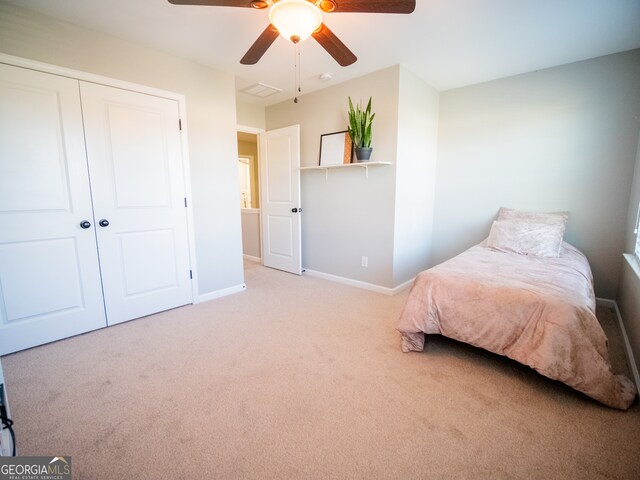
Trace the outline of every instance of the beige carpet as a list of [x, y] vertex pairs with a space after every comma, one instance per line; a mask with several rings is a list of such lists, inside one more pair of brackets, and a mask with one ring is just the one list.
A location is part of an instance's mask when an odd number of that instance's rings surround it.
[[[438, 336], [430, 338], [425, 352], [402, 354], [394, 325], [407, 294], [390, 297], [309, 277], [298, 277], [248, 263], [246, 278], [248, 291], [203, 304], [181, 308], [2, 358], [21, 454], [25, 455], [71, 455], [77, 479], [258, 479], [409, 478], [640, 479], [640, 408], [637, 401], [627, 413], [609, 409], [570, 389], [512, 361]], [[627, 369], [618, 337], [612, 343], [618, 371]], [[616, 336], [615, 319], [609, 310], [599, 310], [601, 321]]]

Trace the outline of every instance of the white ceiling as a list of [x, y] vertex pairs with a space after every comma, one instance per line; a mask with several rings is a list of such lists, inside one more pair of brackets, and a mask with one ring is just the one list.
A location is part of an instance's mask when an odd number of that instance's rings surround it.
[[[359, 58], [353, 66], [341, 67], [311, 38], [301, 44], [301, 76], [303, 93], [315, 90], [400, 63], [440, 91], [640, 47], [640, 0], [417, 0], [416, 11], [411, 15], [324, 13], [324, 22]], [[283, 89], [282, 93], [261, 100], [239, 92], [239, 100], [260, 105], [271, 104], [294, 97], [294, 46], [280, 36], [256, 66], [243, 66], [238, 61], [268, 24], [268, 12], [242, 8], [172, 5], [166, 0], [0, 0], [78, 25], [142, 44], [210, 66], [235, 76], [238, 91], [258, 81]], [[330, 73], [334, 79], [326, 83], [318, 78], [323, 73]]]

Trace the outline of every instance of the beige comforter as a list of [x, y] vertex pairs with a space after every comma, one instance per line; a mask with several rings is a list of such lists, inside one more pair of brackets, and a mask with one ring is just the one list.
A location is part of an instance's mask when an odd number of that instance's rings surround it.
[[398, 329], [402, 334], [402, 348], [404, 352], [424, 350], [425, 334], [440, 334], [508, 357], [533, 368], [541, 374], [564, 383], [611, 407], [626, 410], [635, 398], [635, 387], [627, 377], [612, 374], [608, 356], [607, 339], [595, 315], [595, 302], [590, 268], [584, 254], [565, 242], [559, 258], [543, 258], [499, 252], [477, 245], [450, 260], [418, 274], [400, 318]]

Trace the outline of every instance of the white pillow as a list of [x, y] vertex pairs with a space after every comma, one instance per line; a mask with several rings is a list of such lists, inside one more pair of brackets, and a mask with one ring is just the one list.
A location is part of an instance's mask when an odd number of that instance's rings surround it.
[[548, 213], [540, 212], [528, 212], [502, 207], [499, 210], [496, 220], [519, 220], [525, 222], [552, 224], [560, 224], [565, 225], [569, 217], [569, 212], [561, 211], [563, 212], [552, 212]]
[[517, 219], [508, 219], [506, 220], [497, 220], [493, 222], [486, 246], [495, 250], [539, 257], [559, 257], [562, 245], [565, 222], [547, 223], [524, 221]]

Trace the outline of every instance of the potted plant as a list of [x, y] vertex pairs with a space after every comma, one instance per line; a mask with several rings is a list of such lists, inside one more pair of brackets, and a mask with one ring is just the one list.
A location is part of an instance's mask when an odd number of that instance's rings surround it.
[[376, 114], [371, 112], [371, 96], [368, 102], [366, 109], [362, 110], [359, 104], [354, 108], [350, 97], [348, 97], [349, 105], [349, 124], [348, 131], [355, 149], [355, 153], [357, 161], [369, 161], [371, 154], [372, 122]]

